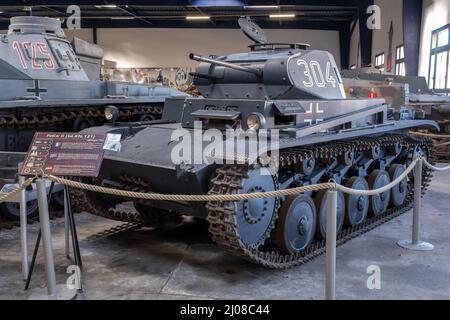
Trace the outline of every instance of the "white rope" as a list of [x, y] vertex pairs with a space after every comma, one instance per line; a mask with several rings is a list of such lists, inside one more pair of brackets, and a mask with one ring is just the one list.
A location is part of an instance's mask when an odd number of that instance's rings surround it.
[[434, 166], [427, 161], [426, 159], [422, 159], [424, 164], [432, 170], [437, 171], [445, 171], [450, 169], [450, 165], [443, 167], [438, 167]]
[[371, 190], [361, 190], [349, 188], [338, 184], [336, 185], [336, 189], [343, 192], [348, 194], [359, 195], [368, 195], [368, 196], [380, 194], [385, 192], [389, 190], [394, 187], [407, 177], [407, 176], [414, 168], [416, 164], [419, 160], [419, 158], [415, 158], [411, 164], [405, 170], [401, 175], [387, 185], [377, 189]]
[[[387, 185], [377, 189], [371, 190], [361, 190], [349, 188], [336, 183], [324, 183], [316, 185], [310, 185], [289, 189], [266, 192], [247, 194], [210, 195], [192, 195], [170, 194], [144, 193], [127, 191], [91, 185], [75, 181], [52, 176], [47, 177], [49, 180], [75, 188], [114, 195], [133, 198], [139, 198], [149, 200], [176, 201], [199, 201], [203, 202], [210, 201], [238, 201], [246, 199], [267, 198], [271, 197], [293, 195], [310, 191], [315, 191], [327, 189], [334, 189], [348, 194], [359, 195], [365, 195], [369, 196], [381, 194], [389, 190], [394, 187], [406, 178], [409, 173], [413, 170], [415, 165], [422, 158], [415, 158], [412, 162], [401, 175]], [[450, 168], [450, 166], [443, 168], [437, 168], [432, 166], [424, 159], [422, 159], [427, 165], [436, 170], [442, 171]]]

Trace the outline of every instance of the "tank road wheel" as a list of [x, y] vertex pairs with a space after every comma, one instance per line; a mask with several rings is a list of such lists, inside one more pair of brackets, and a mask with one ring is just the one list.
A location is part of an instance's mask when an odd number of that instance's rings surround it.
[[[406, 198], [407, 192], [407, 178], [404, 178], [401, 182], [391, 189], [391, 205], [397, 207], [397, 206], [401, 206], [404, 202]], [[404, 166], [400, 164], [394, 164], [390, 167], [389, 171], [389, 175], [392, 182], [394, 180], [402, 174], [405, 170]]]
[[[326, 239], [327, 219], [327, 190], [320, 190], [315, 198], [315, 203], [317, 208], [318, 214], [318, 222], [317, 235], [321, 238]], [[337, 232], [339, 232], [343, 225], [345, 213], [345, 200], [344, 196], [342, 192], [338, 191], [337, 202], [337, 221], [336, 228]]]
[[311, 197], [304, 195], [296, 196], [289, 196], [280, 209], [276, 232], [277, 242], [281, 249], [287, 253], [294, 254], [305, 249], [310, 244], [314, 237], [317, 221], [315, 204]]
[[[367, 216], [369, 208], [369, 196], [345, 194], [346, 204], [346, 210], [345, 219], [346, 225], [351, 226], [359, 225], [363, 223]], [[354, 176], [346, 182], [346, 187], [354, 189], [363, 190], [368, 190], [369, 187], [365, 179], [361, 177]]]
[[[387, 210], [390, 200], [390, 190], [377, 195], [370, 196], [370, 211], [372, 215], [377, 216], [383, 214]], [[377, 189], [385, 186], [391, 182], [389, 175], [386, 171], [382, 170], [374, 170], [370, 175], [368, 180], [369, 188], [372, 189]]]
[[[278, 209], [278, 198], [261, 198], [259, 199], [242, 200], [234, 203], [234, 207], [236, 214], [235, 219], [238, 234], [242, 242], [249, 247], [255, 248], [262, 244], [273, 227], [276, 216], [276, 212]], [[240, 194], [266, 192], [278, 189], [276, 180], [267, 168], [257, 168], [249, 171], [242, 182], [242, 187], [239, 191]]]
[[[9, 202], [5, 202], [1, 204], [0, 205], [0, 210], [4, 215], [7, 220], [12, 221], [18, 221], [20, 218], [20, 204], [18, 203]], [[38, 204], [37, 200], [32, 200], [27, 202], [27, 217], [29, 218], [33, 218], [37, 216], [38, 214]]]

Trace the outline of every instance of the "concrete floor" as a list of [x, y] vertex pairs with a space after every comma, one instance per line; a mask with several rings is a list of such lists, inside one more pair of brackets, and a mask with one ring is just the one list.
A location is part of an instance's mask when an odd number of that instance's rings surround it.
[[[126, 228], [110, 229], [123, 224], [83, 213], [76, 216], [82, 256], [84, 265], [83, 278], [84, 293], [77, 299], [324, 299], [324, 279], [325, 257], [321, 256], [305, 265], [288, 270], [280, 271], [267, 270], [230, 255], [217, 248], [209, 239], [206, 224], [190, 224], [171, 231]], [[337, 251], [337, 299], [450, 299], [450, 293], [450, 204], [450, 172], [437, 174], [423, 202], [421, 233], [423, 239], [434, 244], [434, 251], [428, 252], [409, 251], [396, 246], [396, 240], [410, 238], [411, 220], [411, 211], [358, 238], [339, 247]], [[23, 290], [23, 283], [20, 268], [20, 252], [19, 229], [0, 231], [0, 299], [27, 299], [31, 293]], [[56, 270], [58, 283], [65, 283], [68, 276], [66, 269], [70, 263], [64, 256], [63, 220], [52, 221]], [[366, 285], [369, 276], [366, 272], [369, 265], [378, 265], [381, 271], [381, 290], [369, 290]], [[45, 286], [42, 254], [37, 263], [37, 268], [32, 280], [31, 289]], [[35, 224], [30, 227], [30, 251], [39, 227]]]

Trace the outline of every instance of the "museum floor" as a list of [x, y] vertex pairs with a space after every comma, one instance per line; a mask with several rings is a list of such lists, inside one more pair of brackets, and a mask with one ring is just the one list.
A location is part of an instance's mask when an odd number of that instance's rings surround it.
[[[209, 239], [206, 224], [189, 224], [170, 231], [146, 229], [120, 228], [110, 229], [123, 224], [83, 213], [76, 216], [84, 268], [83, 273], [84, 293], [79, 295], [77, 299], [324, 299], [324, 269], [325, 257], [321, 256], [306, 264], [292, 269], [280, 271], [268, 270], [232, 256], [217, 248]], [[421, 232], [423, 239], [435, 245], [434, 251], [428, 252], [408, 251], [397, 246], [396, 241], [410, 237], [411, 223], [411, 211], [339, 247], [337, 251], [337, 287], [336, 294], [338, 299], [450, 299], [450, 215], [449, 208], [450, 190], [448, 186], [450, 175], [448, 171], [436, 175], [423, 201]], [[23, 290], [24, 285], [20, 269], [20, 247], [19, 228], [0, 231], [0, 299], [27, 299], [31, 293]], [[52, 226], [58, 283], [65, 283], [68, 276], [66, 269], [70, 263], [64, 256], [63, 219], [52, 220]], [[367, 269], [369, 265], [378, 265], [381, 271], [381, 290], [368, 290], [366, 283], [368, 278]], [[43, 261], [41, 254], [31, 284], [32, 289], [45, 285]], [[37, 234], [38, 224], [30, 225], [30, 250]]]

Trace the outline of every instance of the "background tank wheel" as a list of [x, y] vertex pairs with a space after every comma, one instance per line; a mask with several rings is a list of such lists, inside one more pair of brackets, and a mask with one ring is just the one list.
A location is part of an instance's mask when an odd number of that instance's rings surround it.
[[[12, 221], [16, 221], [20, 220], [20, 204], [18, 203], [9, 202], [5, 202], [1, 204], [0, 205], [0, 209], [1, 211], [4, 215], [7, 220]], [[37, 216], [38, 214], [38, 204], [37, 200], [32, 200], [27, 202], [27, 217], [29, 218], [33, 218]]]
[[285, 253], [293, 254], [302, 251], [310, 244], [314, 237], [317, 221], [315, 204], [311, 197], [304, 195], [288, 197], [286, 201], [282, 206], [279, 212], [279, 216], [276, 231], [277, 243]]
[[53, 209], [58, 210], [63, 210], [64, 208], [64, 191], [59, 191], [52, 194], [52, 198], [50, 203], [50, 207]]
[[[359, 195], [355, 195], [345, 194], [346, 204], [346, 208], [345, 221], [347, 226], [353, 226], [362, 224], [365, 220], [367, 216], [369, 208], [369, 196]], [[346, 182], [346, 187], [354, 189], [363, 190], [368, 190], [369, 187], [365, 179], [361, 177], [354, 176]]]
[[[372, 215], [377, 216], [383, 214], [387, 210], [390, 200], [390, 190], [385, 192], [377, 195], [370, 196], [370, 211]], [[389, 175], [386, 171], [382, 170], [374, 170], [370, 175], [368, 180], [369, 188], [372, 189], [377, 189], [385, 186], [391, 182]]]
[[[317, 236], [321, 238], [326, 239], [326, 230], [327, 226], [326, 222], [327, 218], [327, 190], [320, 190], [317, 194], [315, 198], [315, 202], [318, 214], [318, 219]], [[345, 213], [345, 198], [342, 192], [338, 191], [337, 194], [337, 220], [336, 229], [338, 233], [343, 225]]]
[[[401, 206], [404, 202], [406, 198], [407, 192], [407, 178], [404, 178], [401, 182], [391, 189], [391, 205], [397, 207], [397, 206]], [[392, 182], [394, 180], [402, 174], [405, 170], [404, 166], [400, 164], [394, 164], [390, 167], [389, 171], [389, 175]]]
[[141, 116], [140, 116], [139, 120], [140, 122], [151, 121], [156, 120], [156, 116], [152, 114], [145, 114]]
[[[278, 209], [278, 198], [263, 198], [259, 199], [242, 200], [234, 203], [234, 209], [236, 213], [236, 224], [237, 232], [242, 242], [249, 247], [255, 248], [262, 244], [273, 227], [276, 217], [276, 212]], [[248, 193], [256, 193], [268, 191], [273, 191], [279, 188], [275, 177], [271, 175], [269, 169], [265, 168], [256, 168], [249, 171], [242, 182], [242, 187], [238, 192], [243, 194]]]
[[81, 118], [77, 118], [74, 123], [73, 125], [73, 129], [75, 132], [79, 132], [80, 131], [91, 127], [94, 126], [94, 121], [91, 119]]

